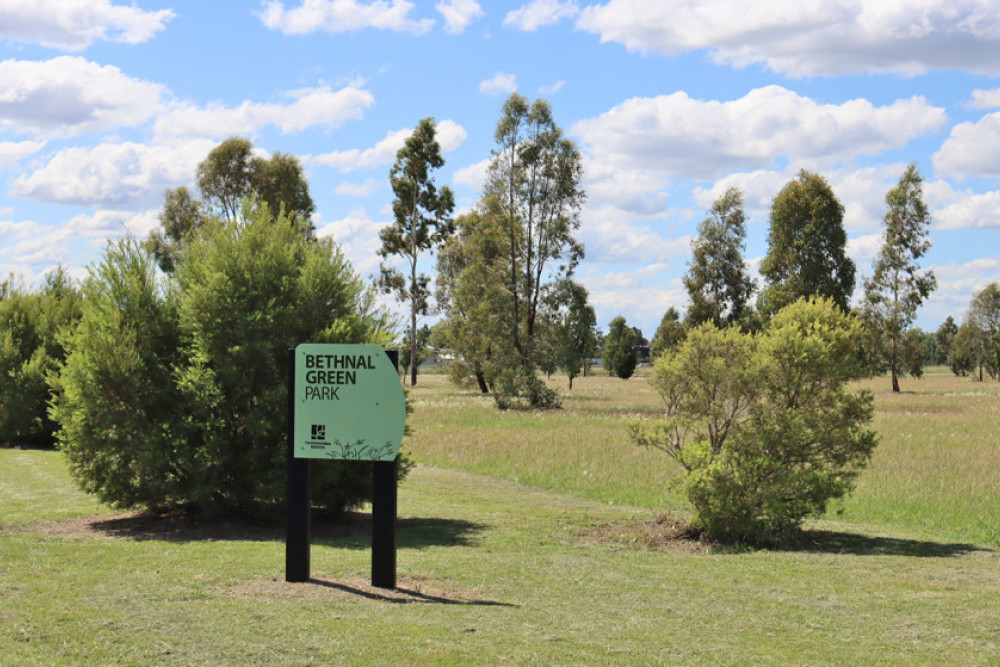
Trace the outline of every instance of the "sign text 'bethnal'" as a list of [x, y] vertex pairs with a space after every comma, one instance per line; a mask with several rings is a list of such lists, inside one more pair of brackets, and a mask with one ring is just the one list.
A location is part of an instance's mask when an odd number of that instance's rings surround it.
[[339, 400], [339, 385], [356, 385], [358, 381], [358, 373], [374, 370], [376, 363], [371, 355], [329, 354], [305, 354], [305, 361], [306, 377], [305, 400]]

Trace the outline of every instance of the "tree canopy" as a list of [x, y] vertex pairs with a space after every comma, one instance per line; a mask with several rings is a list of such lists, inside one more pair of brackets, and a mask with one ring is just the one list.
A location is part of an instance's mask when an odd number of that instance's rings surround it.
[[802, 169], [797, 177], [784, 186], [772, 202], [767, 252], [760, 269], [766, 283], [760, 298], [760, 310], [768, 317], [801, 298], [817, 296], [830, 298], [846, 313], [849, 308], [849, 301], [855, 285], [855, 264], [846, 254], [847, 235], [843, 225], [844, 208], [825, 179], [817, 174]]
[[[930, 216], [922, 197], [922, 179], [914, 164], [910, 164], [898, 182], [886, 195], [887, 212], [884, 219], [883, 243], [873, 266], [873, 275], [864, 281], [863, 317], [877, 335], [873, 337], [878, 349], [873, 353], [886, 359], [890, 371], [893, 391], [900, 392], [898, 377], [908, 366], [902, 362], [901, 347], [919, 307], [936, 287], [936, 280], [932, 272], [919, 270], [918, 260], [925, 255], [931, 245], [927, 233]], [[912, 362], [908, 367], [920, 370], [922, 354], [910, 355]]]
[[708, 321], [720, 327], [741, 321], [746, 315], [755, 286], [743, 259], [746, 232], [742, 193], [739, 189], [731, 187], [712, 204], [709, 217], [699, 224], [699, 235], [692, 243], [692, 257], [683, 281], [691, 302], [687, 317], [689, 327]]
[[[542, 298], [547, 286], [570, 277], [583, 254], [583, 246], [575, 239], [584, 193], [581, 186], [583, 158], [574, 143], [565, 137], [554, 119], [550, 105], [542, 99], [532, 103], [515, 93], [504, 102], [495, 133], [496, 143], [481, 198], [477, 206], [478, 220], [490, 229], [489, 240], [484, 244], [465, 236], [464, 264], [486, 272], [499, 282], [490, 288], [495, 315], [484, 332], [490, 339], [479, 348], [489, 354], [491, 360], [485, 370], [494, 388], [492, 393], [499, 407], [544, 407], [557, 404], [556, 394], [536, 376], [539, 350], [538, 327]], [[468, 255], [477, 248], [491, 253], [481, 260]]]
[[164, 207], [159, 215], [160, 229], [153, 231], [145, 242], [146, 247], [154, 254], [161, 269], [167, 272], [174, 271], [186, 244], [193, 234], [204, 225], [212, 214], [234, 221], [242, 210], [244, 197], [256, 197], [267, 205], [273, 220], [283, 211], [303, 222], [303, 233], [310, 236], [314, 233], [311, 217], [315, 210], [301, 163], [295, 156], [277, 152], [267, 158], [258, 155], [248, 138], [233, 136], [216, 146], [197, 167], [197, 184], [202, 199], [195, 198], [186, 186], [166, 190]]
[[394, 295], [398, 300], [410, 304], [409, 351], [411, 386], [417, 383], [417, 317], [428, 312], [430, 291], [428, 275], [418, 272], [418, 259], [421, 254], [440, 247], [453, 231], [451, 216], [454, 206], [453, 194], [448, 187], [437, 189], [431, 174], [431, 170], [440, 168], [445, 163], [436, 137], [434, 118], [424, 118], [417, 126], [397, 153], [396, 159], [390, 171], [390, 180], [394, 196], [393, 205], [394, 223], [380, 230], [379, 237], [382, 243], [378, 253], [384, 260], [390, 257], [401, 257], [407, 265], [405, 274], [383, 261], [380, 267], [379, 286], [384, 293]]
[[609, 329], [604, 338], [604, 343], [602, 353], [602, 363], [609, 374], [624, 379], [628, 379], [633, 375], [638, 362], [636, 348], [636, 331], [628, 325], [624, 316], [617, 316], [609, 324]]

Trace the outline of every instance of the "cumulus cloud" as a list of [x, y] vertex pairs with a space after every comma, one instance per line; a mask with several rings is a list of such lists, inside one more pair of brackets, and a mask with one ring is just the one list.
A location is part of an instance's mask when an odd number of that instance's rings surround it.
[[583, 188], [587, 194], [586, 207], [610, 206], [638, 217], [647, 217], [665, 214], [667, 210], [667, 196], [665, 191], [668, 179], [660, 173], [643, 170], [622, 168], [607, 162], [602, 162], [587, 158], [584, 162], [584, 179]]
[[956, 202], [934, 211], [933, 217], [936, 229], [948, 230], [961, 229], [980, 229], [1000, 227], [1000, 191], [991, 191], [967, 196]]
[[515, 10], [510, 11], [504, 18], [503, 25], [526, 31], [534, 31], [540, 27], [553, 24], [565, 19], [574, 17], [581, 11], [574, 1], [550, 0], [533, 0], [527, 4]]
[[284, 104], [265, 104], [246, 101], [234, 108], [216, 104], [201, 108], [186, 103], [180, 104], [157, 120], [154, 130], [161, 135], [177, 135], [193, 137], [220, 137], [235, 134], [250, 134], [267, 125], [277, 126], [284, 133], [299, 131], [311, 127], [337, 128], [349, 120], [361, 118], [365, 110], [374, 103], [374, 96], [358, 84], [351, 84], [340, 90], [334, 91], [328, 86], [295, 90], [283, 94], [290, 101]]
[[982, 90], [984, 89], [977, 89], [972, 91], [971, 95], [971, 99], [967, 106], [976, 109], [994, 109], [1000, 107], [1000, 89]]
[[579, 237], [587, 249], [587, 262], [601, 264], [621, 262], [645, 264], [662, 262], [686, 255], [690, 252], [690, 244], [692, 239], [690, 235], [675, 236], [662, 220], [652, 220], [645, 223], [636, 221], [635, 216], [614, 206], [605, 205], [601, 206], [587, 206], [581, 214]]
[[888, 190], [896, 185], [906, 168], [905, 164], [895, 163], [859, 169], [846, 172], [842, 171], [832, 174], [830, 180], [832, 188], [845, 207], [844, 222], [845, 229], [850, 233], [868, 232], [882, 229], [884, 217], [887, 210], [885, 199]]
[[499, 72], [490, 79], [482, 81], [479, 86], [479, 91], [484, 94], [491, 95], [498, 95], [509, 94], [517, 91], [516, 75]]
[[632, 270], [620, 271], [604, 271], [592, 268], [582, 272], [577, 278], [587, 289], [598, 316], [598, 324], [604, 328], [612, 318], [628, 313], [628, 325], [641, 327], [647, 337], [651, 337], [667, 309], [672, 306], [683, 312], [689, 299], [680, 279], [664, 280], [663, 276], [670, 267], [666, 264], [658, 263]]
[[602, 42], [619, 42], [632, 51], [669, 55], [707, 49], [716, 63], [742, 67], [760, 63], [773, 70], [795, 76], [834, 75], [867, 72], [894, 72], [914, 75], [930, 69], [957, 69], [993, 75], [1000, 73], [1000, 6], [996, 0], [924, 0], [920, 2], [843, 2], [839, 0], [817, 0], [806, 3], [795, 0], [776, 0], [764, 3], [748, 3], [735, 0], [664, 0], [653, 4], [644, 0], [611, 0], [605, 4], [585, 7], [579, 17], [576, 28], [600, 35]]
[[969, 122], [959, 123], [953, 127], [949, 136], [932, 159], [936, 171], [958, 178], [975, 177], [1000, 177], [1000, 165], [995, 158], [1000, 146], [1000, 111], [985, 116], [975, 123]]
[[62, 56], [44, 62], [9, 60], [0, 62], [0, 126], [10, 131], [50, 136], [70, 136], [89, 131], [137, 125], [149, 119], [161, 109], [161, 99], [167, 91], [163, 86], [129, 77], [113, 66], [100, 66], [81, 57]]
[[477, 0], [443, 0], [434, 6], [445, 20], [445, 31], [451, 34], [460, 34], [476, 19], [483, 15], [483, 11]]
[[8, 243], [0, 246], [0, 262], [21, 275], [39, 277], [48, 270], [60, 264], [66, 264], [72, 253], [72, 245], [80, 240], [95, 246], [104, 244], [107, 239], [131, 233], [141, 237], [147, 235], [158, 223], [158, 211], [150, 210], [139, 212], [100, 210], [89, 214], [79, 214], [55, 224], [42, 224], [32, 221], [13, 222], [0, 220], [0, 239]]
[[952, 316], [959, 322], [963, 321], [973, 294], [992, 282], [1000, 282], [1000, 258], [994, 255], [975, 259], [964, 263], [952, 263], [931, 265], [927, 268], [933, 271], [939, 285], [921, 310], [923, 318], [935, 322], [943, 322], [947, 316]]
[[418, 35], [428, 32], [435, 22], [431, 19], [414, 19], [409, 16], [414, 4], [405, 0], [378, 0], [368, 3], [351, 0], [303, 0], [299, 6], [289, 9], [280, 1], [271, 0], [265, 2], [259, 17], [266, 27], [287, 34], [307, 34], [321, 30], [333, 34], [356, 31], [367, 28], [411, 33]]
[[947, 118], [944, 109], [930, 105], [920, 96], [877, 107], [860, 98], [837, 105], [821, 104], [779, 86], [769, 86], [751, 91], [740, 99], [725, 102], [694, 100], [682, 92], [651, 98], [632, 98], [596, 118], [580, 121], [572, 128], [595, 157], [638, 168], [659, 170], [683, 178], [710, 179], [732, 171], [766, 168], [782, 155], [803, 165], [826, 166], [864, 154], [873, 154], [902, 145], [941, 126]]
[[[846, 254], [860, 267], [869, 265], [876, 256], [880, 250], [882, 245], [882, 234], [870, 234], [848, 239], [846, 247]], [[857, 286], [861, 287], [861, 281], [860, 279], [864, 272], [859, 270], [858, 275]]]
[[[368, 169], [379, 165], [390, 164], [395, 160], [398, 151], [413, 132], [413, 128], [406, 128], [390, 132], [374, 146], [365, 150], [353, 149], [310, 156], [308, 161], [335, 168], [342, 172], [347, 172], [363, 169]], [[436, 138], [443, 152], [453, 151], [463, 143], [467, 136], [466, 129], [449, 119], [436, 123]]]
[[377, 187], [378, 183], [375, 179], [368, 179], [361, 183], [342, 183], [337, 186], [334, 191], [336, 195], [358, 197], [367, 197], [374, 193]]
[[489, 168], [492, 158], [486, 158], [478, 162], [459, 169], [454, 172], [452, 179], [455, 184], [467, 187], [477, 191], [481, 191], [485, 183]]
[[132, 211], [161, 204], [164, 189], [192, 182], [197, 165], [214, 146], [211, 140], [192, 140], [170, 146], [129, 143], [101, 144], [91, 148], [75, 147], [59, 151], [42, 167], [35, 172], [21, 176], [10, 186], [12, 195], [47, 203], [67, 204], [122, 211]]
[[176, 16], [172, 10], [145, 11], [132, 5], [113, 4], [110, 0], [48, 0], [41, 2], [34, 0], [14, 0], [0, 4], [0, 36], [16, 41], [71, 51], [83, 50], [96, 40], [103, 40], [135, 44], [147, 41], [165, 28], [167, 22]]
[[729, 174], [718, 180], [710, 187], [697, 186], [692, 192], [692, 197], [704, 210], [706, 216], [714, 201], [724, 194], [731, 187], [736, 187], [743, 192], [745, 209], [752, 221], [764, 219], [768, 216], [772, 201], [780, 190], [793, 176], [786, 172], [770, 170], [755, 170], [750, 172], [740, 172]]
[[13, 165], [25, 157], [32, 155], [40, 151], [45, 145], [45, 141], [25, 141], [23, 142], [0, 142], [0, 169]]
[[372, 220], [364, 209], [354, 209], [345, 218], [327, 223], [320, 222], [316, 224], [318, 237], [330, 237], [339, 245], [354, 268], [361, 275], [370, 274], [377, 269], [380, 259], [377, 254], [381, 242], [378, 235], [382, 228], [391, 223], [389, 220], [381, 221]]

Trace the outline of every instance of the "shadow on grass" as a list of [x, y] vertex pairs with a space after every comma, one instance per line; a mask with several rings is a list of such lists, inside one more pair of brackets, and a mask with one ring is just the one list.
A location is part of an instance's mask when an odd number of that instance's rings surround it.
[[0, 443], [0, 449], [31, 451], [43, 451], [54, 452], [58, 451], [56, 445], [53, 443]]
[[421, 591], [399, 586], [394, 589], [384, 589], [384, 593], [372, 588], [364, 589], [342, 583], [314, 578], [310, 578], [307, 583], [344, 592], [353, 595], [371, 600], [387, 602], [395, 604], [406, 604], [415, 603], [468, 606], [490, 606], [518, 608], [515, 604], [486, 600], [467, 600], [459, 598], [451, 598], [438, 595], [431, 595]]
[[991, 549], [965, 543], [946, 543], [807, 528], [784, 542], [770, 545], [755, 545], [743, 543], [730, 544], [717, 542], [706, 538], [699, 530], [691, 528], [686, 519], [664, 514], [650, 521], [637, 524], [606, 524], [589, 531], [585, 535], [603, 542], [614, 543], [635, 548], [662, 549], [672, 544], [681, 547], [688, 546], [693, 551], [725, 555], [751, 553], [763, 550], [782, 552], [844, 554], [862, 556], [891, 556], [945, 558], [976, 552], [992, 552]]
[[[106, 519], [88, 519], [74, 531], [66, 523], [66, 532], [83, 532], [99, 533], [112, 537], [139, 540], [159, 540], [177, 542], [212, 541], [285, 541], [285, 527], [262, 524], [243, 519], [203, 520], [180, 513], [155, 514], [151, 513], [135, 513]], [[485, 525], [465, 520], [432, 518], [400, 518], [397, 522], [397, 548], [419, 549], [435, 546], [463, 546], [472, 544]], [[343, 521], [335, 523], [320, 521], [312, 521], [312, 543], [335, 547], [365, 549], [371, 546], [372, 522], [370, 513], [350, 512], [345, 514]]]
[[820, 530], [806, 530], [794, 544], [783, 547], [784, 551], [842, 554], [865, 556], [894, 556], [944, 558], [979, 551], [990, 550], [971, 544], [934, 542], [892, 537], [875, 537], [867, 535]]

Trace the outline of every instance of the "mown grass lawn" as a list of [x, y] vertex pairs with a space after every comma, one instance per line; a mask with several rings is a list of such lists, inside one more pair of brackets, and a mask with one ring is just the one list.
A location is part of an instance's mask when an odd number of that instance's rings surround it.
[[686, 541], [650, 541], [647, 522], [667, 507], [683, 505], [666, 482], [674, 472], [663, 456], [630, 445], [622, 427], [630, 417], [655, 414], [658, 400], [643, 381], [580, 378], [560, 411], [499, 415], [488, 402], [427, 375], [413, 393], [416, 403], [410, 449], [419, 465], [400, 489], [399, 589], [371, 589], [366, 514], [357, 514], [349, 526], [315, 528], [311, 583], [283, 582], [284, 548], [281, 530], [243, 524], [185, 525], [174, 520], [146, 521], [117, 515], [75, 490], [56, 451], [0, 450], [0, 664], [491, 664], [547, 663], [560, 664], [996, 664], [1000, 657], [1000, 555], [995, 538], [998, 518], [996, 418], [997, 388], [941, 375], [903, 384], [910, 393], [892, 397], [875, 381], [882, 443], [856, 494], [837, 513], [810, 525], [809, 540], [797, 550], [724, 550]]

